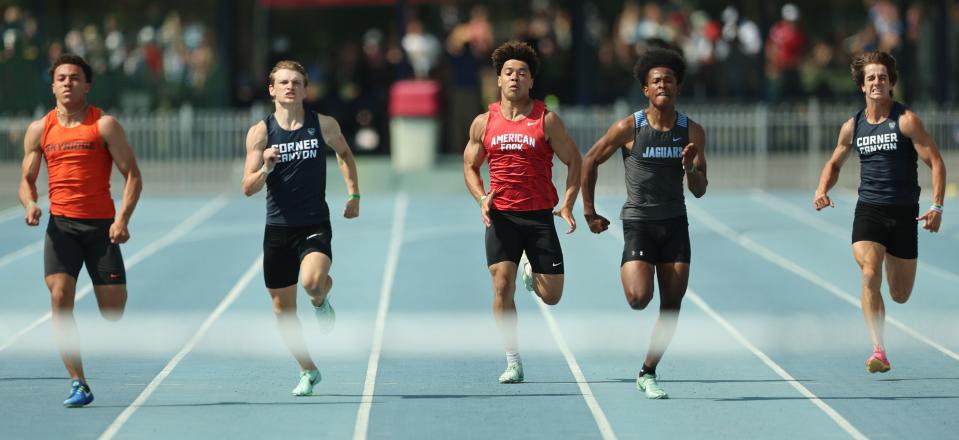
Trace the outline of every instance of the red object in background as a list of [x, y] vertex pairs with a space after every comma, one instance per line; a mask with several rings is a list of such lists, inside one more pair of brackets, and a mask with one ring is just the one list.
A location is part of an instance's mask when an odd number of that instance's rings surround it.
[[394, 82], [390, 89], [389, 104], [389, 113], [391, 117], [402, 116], [427, 117], [437, 116], [439, 109], [439, 96], [440, 88], [437, 81], [427, 80], [403, 80]]

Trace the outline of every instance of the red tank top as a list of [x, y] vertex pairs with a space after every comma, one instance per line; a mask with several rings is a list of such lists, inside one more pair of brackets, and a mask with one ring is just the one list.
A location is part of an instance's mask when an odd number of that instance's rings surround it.
[[59, 123], [55, 109], [44, 117], [44, 128], [40, 146], [47, 164], [49, 180], [50, 212], [54, 215], [80, 219], [110, 219], [114, 217], [115, 210], [110, 191], [110, 176], [112, 169], [112, 158], [99, 133], [98, 124], [102, 111], [94, 106], [89, 106], [86, 117], [81, 124], [75, 127], [65, 128]]
[[501, 114], [501, 106], [499, 102], [490, 104], [488, 118], [483, 138], [484, 147], [487, 154], [490, 172], [490, 190], [496, 192], [492, 204], [493, 208], [502, 211], [527, 211], [551, 209], [557, 204], [558, 198], [552, 179], [552, 168], [553, 150], [546, 139], [544, 125], [546, 106], [542, 101], [536, 100], [529, 115], [525, 118], [515, 121], [508, 120]]

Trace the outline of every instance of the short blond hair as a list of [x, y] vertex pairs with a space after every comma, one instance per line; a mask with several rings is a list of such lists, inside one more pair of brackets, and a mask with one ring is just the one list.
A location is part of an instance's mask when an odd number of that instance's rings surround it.
[[274, 76], [277, 71], [283, 69], [296, 71], [302, 75], [304, 82], [304, 86], [308, 86], [308, 80], [305, 69], [299, 62], [292, 60], [282, 60], [278, 61], [272, 69], [269, 75], [269, 83], [272, 87], [275, 79]]

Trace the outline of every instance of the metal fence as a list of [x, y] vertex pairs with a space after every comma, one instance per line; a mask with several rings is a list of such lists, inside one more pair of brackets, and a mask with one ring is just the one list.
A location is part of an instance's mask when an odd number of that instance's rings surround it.
[[[802, 104], [787, 106], [770, 106], [762, 104], [724, 105], [689, 105], [681, 109], [706, 129], [711, 185], [734, 187], [814, 187], [821, 167], [834, 148], [840, 125], [855, 113], [856, 107], [828, 106], [810, 101]], [[123, 125], [152, 188], [179, 190], [215, 189], [224, 185], [236, 185], [244, 154], [244, 140], [247, 129], [269, 111], [264, 107], [242, 110], [195, 111], [186, 106], [177, 113], [116, 115]], [[614, 121], [629, 114], [633, 109], [622, 107], [607, 108], [562, 108], [557, 110], [580, 149], [585, 152]], [[959, 153], [959, 110], [920, 107], [915, 109], [947, 157]], [[23, 133], [30, 122], [29, 118], [0, 117], [0, 173], [17, 173], [23, 154]], [[622, 161], [614, 156], [600, 171], [600, 187], [622, 187]], [[858, 166], [846, 166], [839, 184], [854, 186], [858, 178]], [[557, 168], [557, 180], [562, 183], [562, 167]]]

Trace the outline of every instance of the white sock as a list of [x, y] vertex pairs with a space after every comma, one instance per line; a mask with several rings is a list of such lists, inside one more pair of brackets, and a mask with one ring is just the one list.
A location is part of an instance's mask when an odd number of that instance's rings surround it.
[[520, 356], [518, 352], [506, 352], [507, 364], [516, 362], [517, 363], [521, 362]]

